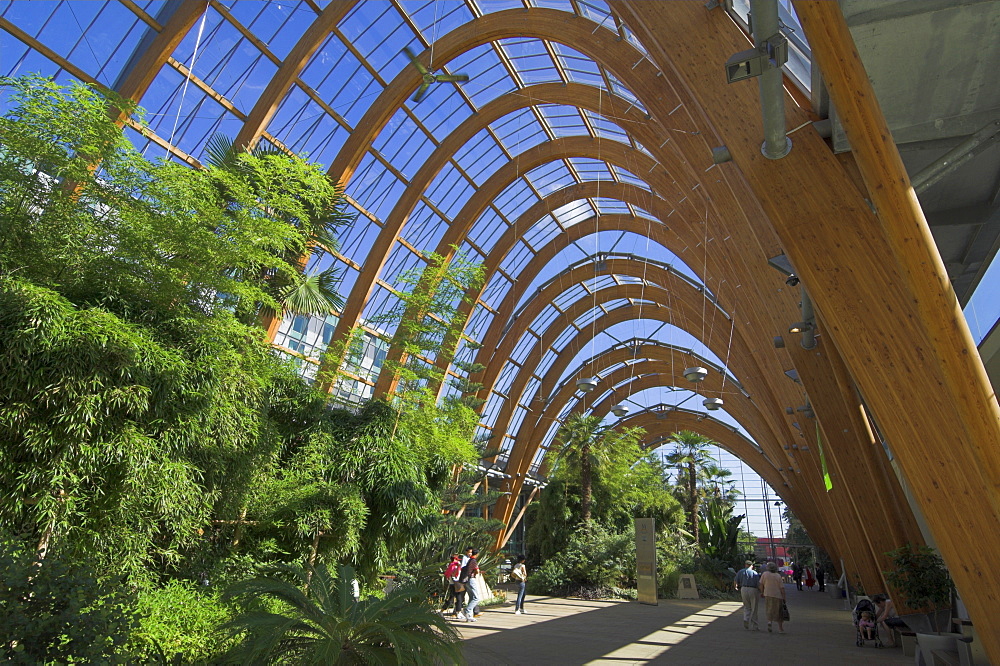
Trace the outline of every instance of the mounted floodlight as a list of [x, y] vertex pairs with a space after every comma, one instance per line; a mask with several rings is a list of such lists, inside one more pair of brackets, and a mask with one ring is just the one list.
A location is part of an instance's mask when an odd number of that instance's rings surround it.
[[710, 411], [714, 411], [719, 410], [722, 406], [724, 401], [720, 398], [708, 398], [703, 401], [704, 408]]
[[683, 375], [689, 382], [698, 382], [702, 381], [707, 377], [708, 371], [705, 367], [692, 367], [684, 370]]
[[776, 33], [767, 39], [756, 48], [751, 49], [734, 54], [727, 61], [725, 65], [726, 74], [728, 84], [760, 76], [768, 69], [779, 69], [788, 61], [788, 41], [781, 33]]
[[628, 406], [624, 403], [619, 403], [613, 407], [611, 411], [616, 417], [621, 418], [627, 415], [630, 410]]
[[794, 334], [802, 333], [804, 332], [813, 330], [813, 324], [809, 322], [805, 321], [801, 321], [793, 324], [789, 329], [789, 333]]
[[723, 145], [711, 149], [712, 157], [713, 164], [723, 164], [732, 161], [732, 156], [727, 146]]
[[600, 379], [594, 377], [577, 380], [576, 385], [578, 389], [585, 393], [592, 392], [598, 385]]

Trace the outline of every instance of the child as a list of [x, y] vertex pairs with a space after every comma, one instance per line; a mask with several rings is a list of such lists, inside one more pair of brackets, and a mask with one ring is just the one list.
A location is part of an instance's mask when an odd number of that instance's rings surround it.
[[863, 611], [859, 622], [859, 626], [866, 640], [874, 639], [872, 634], [875, 624], [871, 612]]

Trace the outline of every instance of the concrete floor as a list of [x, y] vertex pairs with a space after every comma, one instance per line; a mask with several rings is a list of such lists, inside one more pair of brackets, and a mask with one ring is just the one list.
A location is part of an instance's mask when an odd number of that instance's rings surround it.
[[617, 665], [660, 663], [721, 665], [730, 664], [760, 665], [770, 662], [814, 666], [853, 664], [913, 664], [913, 657], [904, 657], [900, 648], [875, 649], [870, 641], [863, 649], [855, 646], [855, 632], [849, 611], [844, 610], [844, 602], [814, 591], [797, 592], [792, 584], [787, 586], [787, 595], [791, 621], [785, 624], [785, 634], [768, 634], [761, 604], [760, 613], [762, 632], [746, 632], [742, 625], [742, 605], [738, 602], [703, 600], [661, 600], [657, 607], [622, 601], [590, 601], [528, 596], [525, 615], [514, 615], [512, 605], [487, 609], [475, 624], [456, 622], [464, 638], [463, 651], [473, 666], [500, 664], [613, 664]]

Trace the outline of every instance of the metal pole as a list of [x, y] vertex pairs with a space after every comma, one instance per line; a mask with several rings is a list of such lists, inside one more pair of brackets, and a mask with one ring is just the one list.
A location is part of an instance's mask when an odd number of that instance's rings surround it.
[[936, 161], [921, 171], [912, 178], [911, 184], [916, 193], [921, 193], [968, 161], [1000, 139], [1000, 119], [991, 122]]
[[762, 480], [763, 493], [764, 497], [765, 519], [771, 553], [771, 559], [776, 561], [776, 554], [773, 534], [772, 521], [770, 513], [770, 501], [768, 496], [766, 483]]
[[801, 288], [801, 305], [802, 321], [811, 324], [802, 331], [801, 347], [806, 350], [811, 350], [816, 347], [815, 330], [815, 318], [813, 304], [804, 286]]
[[[761, 150], [762, 154], [769, 159], [779, 159], [787, 155], [791, 149], [791, 141], [786, 135], [784, 105], [783, 74], [780, 66], [766, 65], [759, 79], [759, 91], [761, 102], [765, 140]], [[778, 5], [776, 0], [751, 0], [751, 18], [754, 42], [757, 48], [764, 49], [769, 38], [779, 33]]]

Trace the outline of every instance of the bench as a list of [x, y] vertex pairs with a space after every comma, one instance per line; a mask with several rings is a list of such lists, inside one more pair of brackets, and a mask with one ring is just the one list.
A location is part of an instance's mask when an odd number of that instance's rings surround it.
[[895, 644], [901, 646], [904, 656], [915, 656], [916, 650], [916, 633], [907, 629], [896, 629], [892, 629]]
[[931, 652], [932, 662], [933, 666], [962, 666], [958, 651], [942, 650], [934, 650]]

